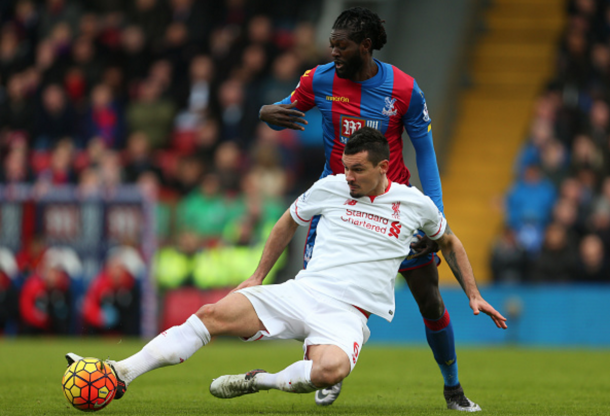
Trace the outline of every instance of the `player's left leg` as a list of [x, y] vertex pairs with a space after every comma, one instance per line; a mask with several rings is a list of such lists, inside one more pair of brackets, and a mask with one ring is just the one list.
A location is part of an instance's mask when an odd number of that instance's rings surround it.
[[455, 348], [455, 342], [453, 329], [449, 314], [445, 307], [438, 285], [438, 274], [436, 262], [432, 261], [423, 266], [401, 271], [417, 303], [425, 324], [426, 338], [444, 379], [444, 395], [449, 409], [467, 411], [476, 411], [481, 410], [479, 406], [467, 399], [459, 382], [457, 359]]
[[222, 376], [214, 380], [210, 386], [210, 393], [219, 398], [231, 398], [264, 390], [275, 389], [295, 393], [308, 393], [324, 387], [328, 387], [339, 383], [350, 373], [351, 367], [348, 356], [342, 349], [334, 345], [314, 345], [309, 347], [308, 354], [309, 359], [296, 362], [279, 372], [274, 374], [268, 373], [262, 370], [253, 370], [244, 374]]

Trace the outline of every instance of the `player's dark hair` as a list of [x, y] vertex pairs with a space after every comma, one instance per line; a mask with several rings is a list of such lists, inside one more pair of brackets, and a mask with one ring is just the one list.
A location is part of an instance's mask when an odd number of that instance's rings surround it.
[[368, 151], [368, 160], [376, 167], [382, 160], [389, 160], [390, 154], [388, 141], [380, 131], [369, 127], [363, 127], [352, 134], [345, 147], [344, 154], [349, 155], [353, 155], [364, 151]]
[[335, 21], [332, 28], [334, 30], [347, 30], [349, 39], [357, 43], [361, 43], [364, 39], [369, 38], [372, 42], [371, 55], [374, 50], [381, 50], [387, 42], [387, 35], [383, 24], [385, 21], [381, 20], [377, 14], [368, 9], [361, 7], [353, 7], [342, 12]]

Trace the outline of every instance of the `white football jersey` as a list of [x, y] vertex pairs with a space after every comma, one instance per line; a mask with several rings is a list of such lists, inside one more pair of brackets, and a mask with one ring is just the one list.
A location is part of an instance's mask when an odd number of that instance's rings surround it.
[[446, 226], [445, 218], [432, 201], [416, 188], [390, 182], [385, 193], [372, 198], [367, 196], [356, 198], [351, 198], [345, 175], [341, 174], [320, 179], [291, 205], [290, 210], [293, 219], [300, 225], [308, 225], [314, 215], [321, 215], [312, 257], [306, 269], [300, 271], [296, 277], [312, 288], [336, 299], [353, 305], [391, 321], [395, 312], [394, 285], [399, 266], [410, 251], [410, 244], [416, 240], [415, 233], [421, 229], [432, 239], [438, 239], [444, 234]]

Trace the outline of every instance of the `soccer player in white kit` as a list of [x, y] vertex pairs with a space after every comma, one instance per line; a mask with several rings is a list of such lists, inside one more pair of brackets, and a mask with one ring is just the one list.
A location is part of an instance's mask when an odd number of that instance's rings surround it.
[[[330, 176], [320, 180], [296, 200], [276, 224], [267, 242], [260, 262], [254, 274], [216, 304], [204, 305], [182, 325], [168, 329], [149, 342], [141, 351], [123, 361], [108, 361], [121, 383], [115, 399], [122, 397], [128, 384], [142, 374], [160, 367], [182, 363], [216, 335], [236, 335], [247, 341], [266, 339], [297, 339], [303, 341], [304, 358], [275, 374], [256, 369], [244, 374], [220, 376], [211, 383], [210, 392], [218, 398], [230, 398], [269, 389], [300, 393], [306, 393], [338, 384], [352, 371], [369, 336], [367, 317], [373, 313], [391, 322], [395, 311], [394, 282], [400, 264], [409, 252], [417, 230], [422, 230], [432, 239], [436, 240], [453, 272], [461, 275], [474, 314], [487, 313], [499, 328], [506, 328], [505, 318], [483, 299], [479, 292], [463, 246], [449, 228], [445, 219], [431, 199], [415, 188], [390, 182], [386, 175], [389, 164], [389, 147], [386, 139], [378, 130], [363, 127], [353, 135], [346, 145], [342, 160], [345, 167], [345, 174]], [[299, 225], [307, 225], [314, 215], [321, 215], [315, 249], [307, 269], [300, 271], [294, 279], [281, 284], [261, 286], [263, 280], [292, 238]], [[67, 356], [69, 362], [80, 357], [70, 352]]]

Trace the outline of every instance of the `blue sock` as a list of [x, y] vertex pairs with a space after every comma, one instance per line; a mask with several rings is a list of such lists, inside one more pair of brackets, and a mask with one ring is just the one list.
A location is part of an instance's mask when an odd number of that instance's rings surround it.
[[436, 320], [431, 320], [424, 318], [424, 322], [426, 327], [426, 334], [427, 340], [442, 374], [446, 386], [451, 387], [455, 386], [459, 384], [458, 373], [457, 358], [455, 350], [455, 343], [453, 330], [449, 314], [446, 309], [443, 316]]

